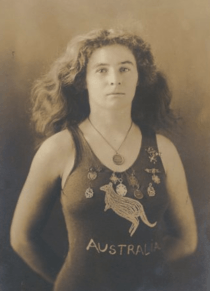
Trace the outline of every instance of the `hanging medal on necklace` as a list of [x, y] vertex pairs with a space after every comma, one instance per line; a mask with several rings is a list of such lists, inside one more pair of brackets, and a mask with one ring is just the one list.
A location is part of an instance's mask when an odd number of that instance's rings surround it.
[[116, 150], [107, 140], [101, 133], [93, 124], [89, 118], [88, 117], [89, 122], [91, 125], [95, 130], [104, 140], [115, 152], [115, 153], [112, 158], [113, 161], [115, 165], [121, 165], [125, 162], [125, 158], [120, 154], [119, 153], [120, 148], [121, 148], [125, 141], [132, 127], [133, 123], [132, 121], [131, 124], [125, 136], [118, 149]]
[[125, 160], [124, 157], [117, 152], [116, 153], [113, 157], [113, 162], [117, 165], [122, 165], [123, 164]]

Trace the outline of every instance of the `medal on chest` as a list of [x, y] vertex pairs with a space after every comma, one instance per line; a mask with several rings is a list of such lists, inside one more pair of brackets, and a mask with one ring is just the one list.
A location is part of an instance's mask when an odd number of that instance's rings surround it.
[[144, 196], [141, 190], [140, 189], [140, 185], [136, 176], [135, 171], [133, 168], [131, 175], [130, 176], [127, 172], [126, 174], [129, 185], [132, 187], [134, 192], [133, 193], [135, 197], [135, 198], [140, 199], [142, 199]]
[[121, 183], [116, 186], [116, 190], [117, 194], [119, 194], [121, 196], [125, 196], [127, 193], [127, 187], [121, 182], [119, 182]]
[[121, 196], [125, 196], [127, 193], [127, 187], [123, 184], [123, 180], [121, 176], [121, 178], [117, 177], [118, 176], [114, 173], [116, 172], [113, 172], [110, 178], [110, 180], [113, 184], [117, 185], [115, 184], [119, 183], [116, 187], [116, 193], [120, 195]]

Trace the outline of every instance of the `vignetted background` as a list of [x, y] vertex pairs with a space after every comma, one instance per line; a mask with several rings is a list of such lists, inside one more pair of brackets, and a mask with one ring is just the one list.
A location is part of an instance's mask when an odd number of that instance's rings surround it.
[[[183, 129], [179, 136], [172, 134], [172, 139], [180, 152], [185, 168], [198, 225], [199, 239], [199, 245], [195, 255], [181, 262], [174, 267], [177, 280], [176, 286], [172, 286], [172, 290], [189, 290], [202, 291], [207, 290], [208, 269], [210, 260], [208, 222], [210, 183], [210, 104], [209, 95], [210, 57], [209, 53], [210, 43], [210, 2], [206, 0], [106, 0], [1, 0], [0, 5], [0, 111], [1, 115], [0, 126], [1, 141], [0, 174], [0, 287], [1, 291], [49, 291], [51, 287], [31, 271], [11, 249], [9, 243], [9, 231], [12, 217], [17, 200], [27, 174], [34, 152], [33, 144], [34, 136], [29, 125], [28, 101], [33, 81], [46, 71], [53, 60], [64, 50], [69, 39], [78, 34], [87, 32], [92, 29], [101, 27], [126, 26], [141, 34], [143, 38], [151, 44], [157, 65], [167, 76], [173, 95], [172, 107], [183, 117], [182, 123]], [[65, 234], [61, 212], [58, 204], [55, 209], [45, 234], [46, 239], [51, 242], [56, 251], [65, 254], [66, 249]]]

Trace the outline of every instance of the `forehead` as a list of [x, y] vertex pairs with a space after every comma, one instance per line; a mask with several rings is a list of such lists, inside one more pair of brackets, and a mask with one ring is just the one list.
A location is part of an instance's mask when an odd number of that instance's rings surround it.
[[135, 66], [136, 62], [135, 57], [130, 49], [123, 45], [115, 44], [111, 45], [109, 45], [98, 48], [94, 51], [93, 52], [89, 59], [88, 64], [89, 67], [96, 66], [94, 65], [100, 63], [109, 64], [118, 64], [123, 62], [128, 61], [132, 62]]

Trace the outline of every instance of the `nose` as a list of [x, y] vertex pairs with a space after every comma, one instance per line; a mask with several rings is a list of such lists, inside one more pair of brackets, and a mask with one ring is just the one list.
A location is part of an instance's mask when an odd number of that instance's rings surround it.
[[121, 85], [121, 82], [112, 82], [109, 84], [114, 85]]
[[122, 82], [120, 74], [117, 72], [113, 72], [115, 71], [111, 72], [110, 71], [109, 81], [110, 85], [121, 85]]

